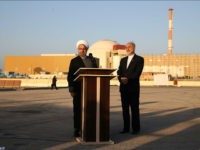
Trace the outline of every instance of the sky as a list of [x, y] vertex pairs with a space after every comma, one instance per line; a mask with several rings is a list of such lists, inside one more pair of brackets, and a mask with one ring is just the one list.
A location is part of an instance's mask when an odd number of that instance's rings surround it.
[[81, 39], [89, 41], [90, 46], [97, 41], [107, 39], [116, 41], [121, 44], [125, 44], [130, 41], [134, 41], [136, 44], [136, 53], [140, 55], [146, 55], [167, 54], [168, 37], [168, 22], [169, 8], [174, 8], [173, 23], [173, 54], [200, 54], [200, 1], [121, 1], [117, 1], [0, 1], [0, 68], [3, 69], [5, 56], [35, 55], [46, 54], [67, 54], [76, 53], [77, 51], [75, 47], [77, 41]]

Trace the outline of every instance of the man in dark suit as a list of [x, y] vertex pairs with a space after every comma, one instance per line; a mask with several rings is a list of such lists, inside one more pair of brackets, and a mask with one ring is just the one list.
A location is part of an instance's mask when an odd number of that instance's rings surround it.
[[132, 121], [131, 119], [132, 129], [132, 134], [136, 134], [139, 133], [140, 129], [140, 121], [139, 106], [140, 86], [140, 81], [139, 83], [140, 76], [142, 72], [144, 64], [144, 58], [135, 54], [135, 43], [129, 41], [126, 45], [126, 51], [128, 56], [121, 59], [118, 71], [117, 70], [118, 78], [118, 79], [120, 83], [120, 88], [122, 107], [123, 115], [124, 127], [122, 131], [119, 133], [126, 133], [130, 131], [130, 119], [129, 106], [131, 109], [131, 115]]
[[74, 81], [74, 79], [77, 77], [73, 74], [80, 68], [85, 68], [83, 67], [90, 68], [97, 68], [97, 65], [95, 59], [92, 57], [86, 56], [87, 51], [89, 47], [88, 43], [86, 41], [82, 40], [81, 40], [77, 42], [76, 47], [78, 50], [78, 56], [72, 59], [70, 63], [68, 75], [67, 80], [68, 80], [69, 90], [70, 93], [73, 98], [73, 105], [74, 123], [74, 135], [75, 137], [79, 137], [80, 136], [81, 120], [81, 82]]

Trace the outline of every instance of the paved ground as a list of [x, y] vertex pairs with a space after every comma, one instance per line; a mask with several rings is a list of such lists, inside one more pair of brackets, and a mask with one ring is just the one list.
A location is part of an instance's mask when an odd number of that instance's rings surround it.
[[122, 121], [120, 97], [119, 96], [118, 87], [112, 85], [111, 89], [110, 126], [110, 131], [111, 139], [117, 144], [109, 145], [82, 145], [75, 142], [72, 136], [73, 131], [72, 108], [72, 100], [66, 89], [53, 90], [43, 89], [38, 90], [10, 91], [0, 91], [0, 150], [53, 150], [61, 149], [65, 150], [70, 149], [79, 149], [83, 150], [90, 149], [95, 149], [99, 150], [104, 149], [113, 149], [117, 150], [122, 149], [126, 150], [130, 149], [147, 150], [161, 149], [164, 150], [200, 150], [200, 88], [194, 87], [142, 87], [141, 90], [141, 126], [142, 132], [138, 135], [134, 135], [128, 134], [122, 135], [118, 133], [122, 128]]

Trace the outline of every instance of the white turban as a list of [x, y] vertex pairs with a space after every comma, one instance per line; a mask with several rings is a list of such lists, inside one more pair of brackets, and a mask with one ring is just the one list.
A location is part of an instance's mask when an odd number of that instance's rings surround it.
[[88, 49], [89, 47], [89, 45], [87, 41], [83, 40], [79, 40], [76, 45], [77, 50], [79, 48], [77, 47], [81, 44], [85, 45]]

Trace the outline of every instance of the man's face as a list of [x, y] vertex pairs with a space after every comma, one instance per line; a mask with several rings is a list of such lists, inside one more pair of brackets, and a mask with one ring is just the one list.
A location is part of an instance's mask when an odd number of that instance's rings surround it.
[[127, 55], [131, 55], [135, 53], [135, 46], [129, 43], [127, 44], [126, 45], [126, 49]]
[[85, 57], [87, 52], [87, 47], [86, 49], [85, 45], [81, 44], [78, 46], [78, 55], [81, 57]]

